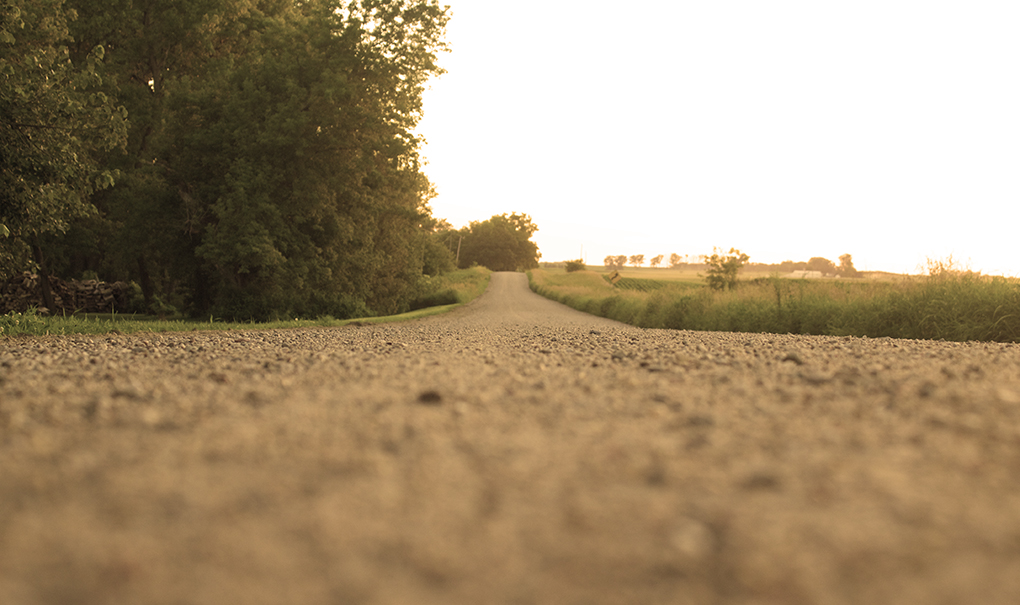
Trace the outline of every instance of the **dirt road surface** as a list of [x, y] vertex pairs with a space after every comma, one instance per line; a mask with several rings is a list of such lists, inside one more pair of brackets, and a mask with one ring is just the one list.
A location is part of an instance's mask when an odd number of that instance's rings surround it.
[[485, 296], [449, 314], [409, 323], [306, 330], [0, 339], [0, 603], [9, 604], [713, 604], [1020, 604], [1020, 347], [1013, 345], [641, 330], [578, 313], [532, 294], [521, 274], [495, 274]]

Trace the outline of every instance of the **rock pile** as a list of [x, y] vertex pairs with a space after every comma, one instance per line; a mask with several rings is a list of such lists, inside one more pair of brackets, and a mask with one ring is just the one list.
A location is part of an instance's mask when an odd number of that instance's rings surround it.
[[67, 281], [51, 276], [49, 282], [55, 305], [55, 309], [46, 309], [41, 286], [40, 275], [24, 272], [13, 277], [0, 285], [0, 315], [12, 312], [23, 313], [30, 307], [36, 307], [41, 314], [55, 314], [80, 312], [95, 313], [111, 313], [115, 311], [127, 311], [129, 304], [129, 285], [123, 282], [110, 283], [96, 280], [75, 280]]

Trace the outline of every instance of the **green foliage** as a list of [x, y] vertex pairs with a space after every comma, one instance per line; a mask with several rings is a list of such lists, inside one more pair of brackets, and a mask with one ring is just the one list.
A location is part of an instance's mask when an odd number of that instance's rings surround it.
[[427, 234], [423, 255], [423, 273], [427, 276], [436, 276], [456, 270], [455, 256], [447, 244], [451, 236], [458, 237], [454, 231], [441, 231]]
[[734, 248], [724, 255], [715, 247], [712, 255], [702, 255], [702, 261], [708, 265], [706, 281], [709, 286], [714, 289], [732, 289], [736, 286], [738, 273], [741, 267], [749, 261], [749, 256]]
[[527, 214], [508, 214], [496, 215], [486, 221], [474, 222], [460, 232], [463, 237], [459, 264], [461, 268], [479, 265], [494, 271], [518, 271], [537, 267], [540, 256], [537, 246], [530, 238], [538, 229]]
[[38, 235], [65, 232], [73, 220], [96, 212], [89, 199], [93, 193], [112, 186], [117, 172], [100, 164], [101, 153], [124, 145], [126, 134], [126, 111], [102, 91], [104, 47], [89, 47], [78, 63], [72, 61], [69, 46], [73, 41], [67, 27], [76, 15], [64, 7], [61, 0], [4, 0], [0, 5], [0, 230], [5, 236], [0, 242], [0, 272], [7, 274], [21, 268], [6, 264], [24, 258], [16, 252], [23, 242], [36, 243]]
[[46, 328], [46, 319], [38, 315], [35, 308], [31, 308], [23, 313], [11, 312], [5, 315], [0, 315], [0, 335], [5, 336], [10, 336], [28, 334], [39, 334]]
[[408, 320], [444, 312], [456, 305], [469, 302], [482, 294], [487, 286], [490, 274], [486, 269], [477, 268], [455, 271], [432, 280], [432, 286], [440, 293], [434, 300], [438, 305], [421, 306], [410, 312], [387, 316], [359, 317], [352, 319], [337, 319], [328, 315], [321, 315], [313, 319], [300, 319], [281, 316], [270, 322], [227, 322], [212, 318], [206, 321], [191, 321], [130, 314], [85, 315], [47, 317], [39, 316], [33, 308], [22, 314], [12, 313], [0, 317], [0, 336], [28, 336], [78, 334], [89, 334], [149, 332], [171, 332], [201, 330], [271, 329], [317, 327], [338, 327], [357, 321], [363, 323], [379, 323]]
[[591, 274], [555, 274], [537, 269], [529, 274], [533, 291], [583, 311], [644, 327], [699, 330], [933, 339], [968, 341], [1020, 342], [1020, 281], [957, 270], [950, 264], [934, 262], [927, 276], [905, 278], [899, 282], [876, 282], [860, 280], [790, 280], [775, 276], [741, 283], [734, 289], [717, 289], [680, 282], [623, 278], [614, 289], [600, 276], [595, 283], [586, 278]]
[[[67, 75], [61, 103], [77, 102], [62, 136], [70, 140], [53, 157], [80, 159], [74, 182], [60, 190], [62, 172], [33, 172], [55, 191], [20, 214], [33, 218], [35, 233], [57, 233], [42, 240], [55, 270], [76, 275], [88, 269], [108, 280], [137, 281], [149, 309], [172, 306], [199, 316], [214, 315], [238, 319], [401, 312], [420, 294], [424, 278], [453, 268], [450, 256], [431, 235], [428, 202], [435, 193], [420, 168], [420, 137], [414, 132], [422, 111], [421, 95], [428, 79], [442, 73], [437, 62], [449, 13], [434, 0], [388, 0], [349, 3], [336, 0], [156, 0], [152, 2], [65, 0], [70, 10], [62, 10], [62, 0], [18, 1], [21, 11], [5, 10], [0, 44], [0, 71], [40, 80], [10, 57], [33, 56], [23, 48], [8, 53], [11, 38], [23, 46], [35, 40], [49, 72]], [[47, 39], [10, 36], [15, 19], [49, 11], [53, 31]], [[30, 250], [16, 236], [0, 242], [0, 261], [23, 269]], [[0, 220], [15, 235], [31, 232], [8, 213], [5, 199]], [[12, 79], [0, 79], [0, 102], [7, 102]], [[131, 117], [125, 138], [122, 104]], [[40, 101], [28, 108], [52, 106]]]
[[586, 267], [583, 259], [578, 259], [576, 260], [571, 260], [566, 262], [565, 268], [567, 272], [572, 272], [583, 271]]

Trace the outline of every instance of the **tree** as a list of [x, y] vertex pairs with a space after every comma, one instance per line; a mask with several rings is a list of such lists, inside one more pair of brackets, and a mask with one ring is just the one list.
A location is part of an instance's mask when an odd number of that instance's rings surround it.
[[649, 263], [651, 267], [658, 267], [661, 263], [663, 261], [664, 255], [660, 254], [650, 259]]
[[615, 267], [622, 268], [626, 266], [628, 259], [627, 255], [619, 255], [615, 257]]
[[629, 263], [635, 267], [637, 267], [644, 263], [644, 254], [636, 254], [638, 255], [633, 255], [629, 257]]
[[496, 215], [485, 221], [470, 223], [469, 227], [461, 229], [462, 241], [459, 267], [465, 268], [475, 264], [484, 266], [494, 271], [519, 271], [537, 267], [541, 255], [536, 244], [530, 239], [538, 229], [527, 214], [508, 214]]
[[738, 272], [749, 259], [748, 255], [732, 247], [724, 256], [718, 248], [714, 248], [712, 255], [702, 255], [702, 261], [708, 265], [706, 280], [709, 286], [714, 289], [732, 289], [736, 286]]
[[807, 270], [820, 272], [824, 275], [832, 275], [836, 273], [836, 266], [830, 260], [820, 257], [811, 257], [806, 266]]
[[101, 153], [124, 145], [126, 134], [126, 111], [102, 92], [104, 47], [89, 48], [78, 64], [72, 62], [68, 45], [73, 42], [67, 27], [76, 15], [64, 8], [61, 0], [7, 0], [0, 5], [0, 232], [8, 236], [0, 240], [0, 272], [8, 273], [17, 268], [13, 263], [25, 261], [25, 251], [31, 248], [38, 266], [45, 273], [41, 236], [66, 232], [73, 220], [96, 213], [89, 196], [112, 185], [117, 172], [100, 165]]
[[73, 34], [79, 45], [106, 44], [113, 77], [106, 80], [104, 93], [125, 103], [132, 118], [126, 151], [107, 160], [124, 174], [115, 187], [92, 199], [103, 215], [101, 225], [79, 224], [77, 228], [107, 231], [99, 271], [138, 280], [147, 299], [155, 295], [178, 296], [194, 313], [246, 318], [285, 314], [350, 316], [355, 313], [400, 311], [417, 292], [424, 272], [441, 271], [445, 263], [428, 226], [433, 188], [421, 171], [420, 138], [414, 131], [422, 111], [422, 93], [428, 79], [443, 72], [436, 63], [449, 14], [434, 0], [375, 0], [366, 3], [335, 0], [106, 0], [69, 0], [81, 13]]
[[860, 272], [854, 267], [851, 255], [848, 253], [839, 257], [840, 264], [838, 270], [837, 269], [838, 274], [844, 277], [853, 278], [860, 277]]
[[574, 272], [581, 271], [585, 270], [585, 264], [583, 259], [572, 260], [566, 261], [565, 266], [566, 272]]
[[611, 255], [610, 255], [604, 258], [604, 266], [608, 268], [615, 266], [615, 257]]
[[674, 268], [678, 267], [682, 262], [682, 257], [676, 253], [671, 253], [669, 260], [669, 267]]

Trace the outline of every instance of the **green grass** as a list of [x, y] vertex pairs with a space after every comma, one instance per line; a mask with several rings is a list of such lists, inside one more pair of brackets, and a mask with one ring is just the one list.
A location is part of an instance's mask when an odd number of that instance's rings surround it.
[[[266, 322], [225, 322], [210, 318], [207, 322], [188, 319], [163, 319], [153, 316], [129, 314], [85, 314], [63, 317], [46, 317], [38, 315], [33, 308], [24, 313], [11, 313], [0, 316], [0, 336], [26, 336], [155, 332], [173, 332], [203, 330], [266, 329], [280, 329], [318, 327], [338, 327], [351, 324], [384, 323], [410, 320], [446, 312], [472, 300], [484, 292], [489, 280], [490, 272], [483, 268], [472, 268], [453, 272], [430, 279], [429, 289], [442, 294], [440, 303], [415, 309], [409, 312], [397, 315], [339, 320], [328, 316], [314, 319], [300, 319]], [[418, 300], [431, 300], [428, 296]]]
[[1020, 342], [1020, 283], [1014, 279], [986, 276], [935, 263], [927, 276], [904, 276], [897, 280], [812, 280], [765, 277], [741, 281], [735, 290], [720, 291], [682, 280], [645, 280], [623, 277], [614, 288], [596, 272], [578, 272], [567, 275], [541, 269], [528, 273], [533, 291], [577, 309], [641, 327], [719, 331], [835, 335], [979, 341]]

